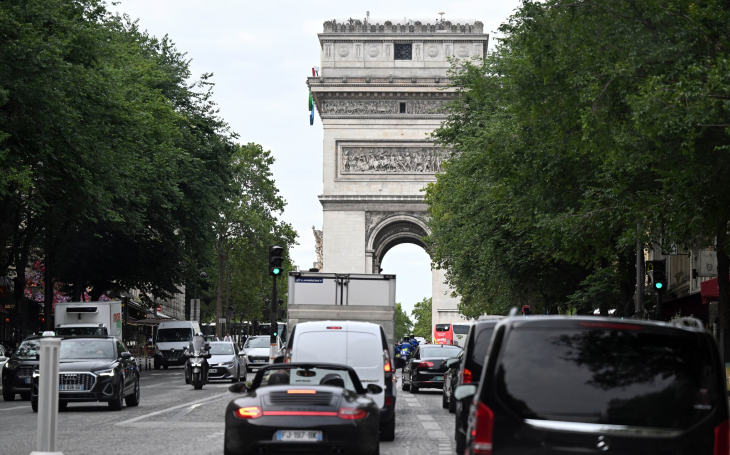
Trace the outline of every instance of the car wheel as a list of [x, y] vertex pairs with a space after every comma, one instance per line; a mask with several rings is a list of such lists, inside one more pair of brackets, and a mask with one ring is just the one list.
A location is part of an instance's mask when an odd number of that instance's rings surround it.
[[455, 429], [455, 434], [454, 438], [456, 443], [456, 450], [455, 450], [458, 455], [464, 455], [465, 451], [466, 436], [462, 434], [458, 431], [458, 423]]
[[409, 391], [411, 386], [404, 381], [402, 381], [402, 387], [401, 385], [402, 391]]
[[31, 393], [29, 392], [21, 392], [20, 395], [22, 400], [27, 401], [31, 399]]
[[158, 361], [156, 359], [154, 362], [154, 368], [155, 370], [159, 370], [161, 366], [160, 365]]
[[377, 444], [373, 452], [370, 453], [373, 455], [380, 455], [380, 448], [379, 444]]
[[446, 389], [442, 390], [442, 407], [443, 409], [447, 409], [449, 406], [450, 400], [447, 399], [446, 390], [444, 390]]
[[14, 401], [15, 399], [15, 394], [12, 390], [11, 388], [6, 386], [7, 387], [3, 387], [3, 397], [4, 401]]
[[33, 412], [36, 413], [38, 412], [38, 400], [36, 399], [31, 399], [31, 407]]
[[118, 388], [116, 396], [114, 396], [112, 400], [108, 402], [109, 408], [114, 411], [118, 411], [122, 409], [123, 405], [123, 393], [122, 389], [124, 384], [120, 384]]
[[166, 370], [168, 369], [168, 365], [164, 364], [166, 365], [163, 365], [163, 369]]
[[140, 390], [139, 377], [136, 377], [134, 387], [134, 393], [126, 397], [125, 398], [125, 402], [127, 406], [138, 406], [140, 399]]
[[236, 374], [232, 379], [233, 384], [234, 383], [239, 382], [240, 376], [240, 371], [237, 367]]
[[59, 411], [66, 410], [68, 405], [68, 402], [64, 401], [59, 401], [58, 405], [59, 407]]
[[452, 396], [449, 400], [448, 407], [449, 414], [450, 413], [454, 414], [456, 411], [456, 402], [454, 398], [453, 397], [453, 393]]
[[[393, 441], [395, 438], [395, 413], [391, 420], [380, 425], [380, 441]], [[379, 452], [379, 446], [378, 449]]]
[[414, 394], [419, 392], [419, 387], [416, 386], [411, 383], [410, 388], [411, 393], [415, 393]]

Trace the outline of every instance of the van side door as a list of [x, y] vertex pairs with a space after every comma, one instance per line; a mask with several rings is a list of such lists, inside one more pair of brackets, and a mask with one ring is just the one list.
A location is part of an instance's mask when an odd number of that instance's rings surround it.
[[[347, 365], [355, 369], [360, 380], [365, 387], [369, 384], [376, 384], [385, 390], [383, 349], [379, 333], [347, 331]], [[382, 392], [376, 395], [369, 394], [378, 405], [379, 409], [384, 406], [384, 393]]]

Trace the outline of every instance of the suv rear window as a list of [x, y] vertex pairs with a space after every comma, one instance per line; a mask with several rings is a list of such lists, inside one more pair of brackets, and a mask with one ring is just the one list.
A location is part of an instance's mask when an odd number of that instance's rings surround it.
[[491, 339], [494, 331], [495, 325], [485, 327], [480, 328], [478, 326], [474, 329], [479, 331], [478, 332], [471, 348], [471, 360], [480, 366], [483, 366], [489, 345]]
[[453, 332], [456, 334], [467, 334], [469, 330], [470, 325], [455, 325], [457, 324], [453, 325]]
[[516, 328], [508, 336], [497, 372], [496, 389], [499, 399], [523, 418], [675, 429], [687, 429], [710, 414], [718, 399], [717, 371], [704, 338], [691, 333], [658, 331], [634, 325], [632, 330], [600, 327], [601, 323], [584, 323], [585, 327], [553, 329], [539, 328]]
[[436, 331], [439, 332], [445, 332], [449, 331], [450, 327], [450, 324], [437, 324], [435, 328]]

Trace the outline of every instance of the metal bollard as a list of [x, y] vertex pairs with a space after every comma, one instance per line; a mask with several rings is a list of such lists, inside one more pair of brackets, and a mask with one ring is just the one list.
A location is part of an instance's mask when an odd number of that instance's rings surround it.
[[43, 338], [40, 342], [39, 380], [38, 397], [38, 414], [37, 451], [31, 452], [31, 455], [63, 455], [56, 450], [57, 442], [57, 430], [59, 387], [59, 365], [61, 340], [56, 338]]

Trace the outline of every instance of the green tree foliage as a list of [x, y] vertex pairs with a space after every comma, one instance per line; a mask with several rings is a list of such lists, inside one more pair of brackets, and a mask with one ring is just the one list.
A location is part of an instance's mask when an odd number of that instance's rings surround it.
[[428, 340], [432, 340], [432, 299], [430, 296], [429, 298], [425, 298], [421, 301], [416, 303], [411, 314], [414, 318], [415, 321], [412, 332], [414, 336], [426, 338]]
[[455, 151], [441, 176], [427, 191], [433, 234], [429, 240], [436, 264], [447, 269], [450, 282], [462, 297], [462, 312], [472, 316], [484, 312], [500, 312], [517, 302], [531, 303], [539, 312], [562, 308], [586, 312], [630, 309], [634, 283], [634, 245], [638, 237], [644, 244], [658, 239], [688, 248], [717, 244], [721, 294], [727, 308], [727, 236], [730, 202], [720, 184], [730, 176], [728, 124], [730, 10], [724, 2], [656, 1], [551, 1], [536, 3], [527, 0], [500, 29], [504, 37], [487, 60], [454, 67], [451, 78], [461, 97], [453, 105], [449, 120], [434, 136]]
[[412, 328], [413, 324], [405, 311], [403, 310], [400, 302], [397, 302], [395, 308], [395, 341], [397, 342], [403, 339], [405, 335], [409, 334]]

